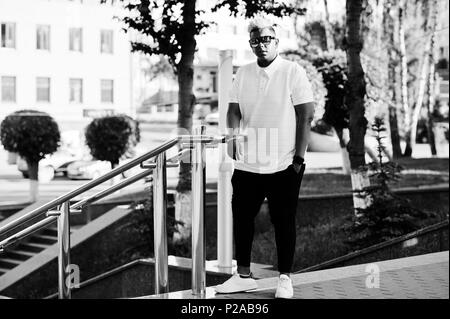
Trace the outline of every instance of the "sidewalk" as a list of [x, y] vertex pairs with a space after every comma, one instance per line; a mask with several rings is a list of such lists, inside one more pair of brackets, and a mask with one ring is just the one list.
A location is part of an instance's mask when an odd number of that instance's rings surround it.
[[[449, 299], [449, 251], [441, 252], [397, 259], [382, 261], [370, 264], [365, 264], [292, 275], [294, 290], [294, 299]], [[272, 277], [258, 280], [258, 289], [247, 293], [223, 294], [216, 294], [213, 287], [207, 287], [205, 299], [245, 299], [249, 300], [256, 299], [273, 299], [277, 285], [278, 277]], [[192, 290], [179, 291], [162, 295], [153, 295], [139, 298], [142, 299], [199, 299], [192, 294]]]

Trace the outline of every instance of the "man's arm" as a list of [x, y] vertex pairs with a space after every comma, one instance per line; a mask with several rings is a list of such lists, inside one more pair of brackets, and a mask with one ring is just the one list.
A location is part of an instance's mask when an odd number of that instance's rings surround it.
[[[295, 155], [304, 158], [307, 146], [309, 141], [310, 135], [311, 123], [314, 117], [315, 102], [311, 102], [309, 103], [299, 104], [294, 106], [295, 110], [296, 118], [296, 136], [295, 151]], [[300, 165], [293, 165], [297, 172], [300, 170]]]
[[[229, 103], [227, 114], [227, 127], [228, 135], [231, 136], [237, 135], [239, 132], [240, 123], [242, 116], [240, 110], [239, 103]], [[236, 160], [237, 143], [235, 138], [228, 143], [227, 150], [228, 154], [232, 159]]]

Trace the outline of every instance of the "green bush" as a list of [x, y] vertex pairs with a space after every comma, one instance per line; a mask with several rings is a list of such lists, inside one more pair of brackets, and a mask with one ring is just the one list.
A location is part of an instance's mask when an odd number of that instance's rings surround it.
[[357, 195], [371, 198], [368, 208], [358, 209], [356, 214], [352, 217], [350, 222], [344, 227], [349, 236], [347, 243], [354, 249], [360, 249], [401, 236], [419, 229], [425, 219], [436, 216], [434, 214], [423, 211], [412, 206], [409, 201], [394, 194], [390, 189], [389, 183], [397, 181], [400, 177], [401, 166], [393, 162], [383, 162], [383, 143], [382, 141], [385, 137], [383, 133], [386, 129], [384, 126], [384, 122], [381, 118], [377, 118], [372, 126], [372, 130], [376, 133], [377, 147], [379, 162], [373, 162], [366, 165], [364, 169], [368, 169], [370, 178], [376, 181], [376, 183], [359, 191]]
[[[349, 118], [349, 112], [344, 100], [347, 88], [347, 60], [345, 51], [338, 50], [326, 51], [308, 57], [317, 70], [321, 73], [326, 90], [326, 100], [322, 119], [338, 131], [348, 128]], [[363, 67], [365, 72], [366, 88], [366, 96], [365, 101], [366, 113], [369, 123], [373, 122], [375, 118], [387, 114], [384, 108], [384, 103], [386, 88], [386, 75], [382, 67], [378, 65], [377, 61], [367, 56], [363, 55], [361, 58]]]
[[44, 112], [33, 110], [19, 110], [5, 117], [0, 126], [0, 136], [1, 142], [6, 150], [10, 152], [18, 153], [21, 157], [25, 159], [30, 170], [30, 178], [37, 181], [38, 165], [39, 161], [47, 155], [55, 152], [59, 146], [60, 140], [60, 132], [57, 124], [51, 116]]
[[113, 115], [94, 119], [86, 128], [85, 135], [86, 143], [90, 149], [92, 156], [97, 159], [107, 161], [111, 163], [111, 167], [114, 168], [119, 162], [120, 158], [124, 156], [134, 145], [132, 144], [137, 143], [136, 131], [132, 126], [129, 118], [119, 115]]

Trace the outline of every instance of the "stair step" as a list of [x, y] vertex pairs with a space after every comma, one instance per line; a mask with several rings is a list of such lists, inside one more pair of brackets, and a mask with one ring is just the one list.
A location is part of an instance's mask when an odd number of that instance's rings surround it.
[[28, 242], [26, 243], [20, 244], [17, 248], [20, 250], [31, 252], [39, 252], [49, 247], [49, 245], [47, 245], [36, 243], [32, 243]]
[[42, 230], [41, 234], [43, 235], [50, 236], [55, 236], [56, 238], [57, 234], [57, 228], [50, 227], [52, 228], [49, 228]]
[[2, 257], [7, 258], [15, 259], [19, 260], [24, 261], [34, 256], [36, 254], [28, 251], [18, 250], [13, 250], [11, 251], [6, 251], [2, 256]]
[[0, 267], [7, 269], [11, 269], [17, 266], [21, 263], [21, 261], [14, 259], [4, 258], [0, 258]]
[[57, 241], [57, 237], [42, 235], [35, 235], [29, 239], [29, 242], [34, 243], [44, 244], [48, 244], [49, 245], [54, 243]]

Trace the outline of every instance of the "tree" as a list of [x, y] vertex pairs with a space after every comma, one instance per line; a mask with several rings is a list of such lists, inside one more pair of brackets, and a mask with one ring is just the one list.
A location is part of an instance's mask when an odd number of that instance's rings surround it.
[[361, 249], [407, 234], [420, 228], [424, 220], [431, 217], [435, 217], [435, 215], [420, 210], [416, 208], [407, 200], [393, 193], [389, 184], [398, 181], [401, 177], [400, 173], [403, 168], [395, 162], [383, 162], [383, 156], [382, 152], [384, 148], [383, 141], [386, 129], [382, 118], [375, 118], [372, 128], [376, 138], [379, 161], [370, 163], [367, 166], [371, 174], [370, 176], [375, 180], [374, 185], [364, 188], [365, 194], [362, 196], [370, 196], [372, 202], [366, 207], [358, 210], [358, 217], [353, 217], [351, 223], [344, 226], [345, 231], [349, 234], [347, 243], [354, 249]]
[[[319, 71], [322, 75], [325, 86], [327, 90], [325, 109], [323, 119], [327, 124], [332, 126], [338, 137], [341, 148], [343, 161], [343, 169], [346, 174], [350, 174], [349, 156], [346, 147], [349, 141], [348, 135], [349, 121], [349, 111], [348, 107], [344, 102], [345, 95], [347, 91], [348, 82], [346, 54], [340, 50], [323, 52], [315, 56], [309, 56], [313, 64]], [[383, 70], [372, 58], [363, 55], [361, 56], [363, 68], [367, 70], [364, 75], [367, 82], [367, 90], [365, 98], [365, 106], [369, 111], [369, 117], [373, 118], [378, 115], [380, 106], [383, 102], [384, 86], [379, 84], [385, 82], [383, 78], [384, 77]], [[373, 158], [375, 157], [370, 145], [365, 143], [365, 151]]]
[[[193, 93], [194, 58], [196, 46], [196, 36], [204, 32], [212, 22], [203, 20], [204, 10], [197, 10], [196, 1], [190, 0], [168, 0], [164, 1], [150, 0], [142, 0], [138, 2], [131, 2], [124, 0], [126, 3], [125, 7], [131, 14], [123, 18], [127, 30], [132, 30], [145, 37], [144, 41], [131, 41], [132, 50], [151, 55], [162, 55], [167, 57], [174, 70], [178, 80], [178, 104], [179, 108], [177, 126], [180, 132], [192, 132], [192, 118], [195, 101], [195, 97]], [[283, 16], [293, 14], [304, 14], [305, 10], [300, 8], [275, 1], [251, 0], [221, 0], [214, 2], [214, 6], [208, 9], [214, 12], [222, 8], [227, 8], [235, 16], [242, 14], [247, 18], [252, 17], [259, 13], [264, 13], [276, 16]], [[181, 196], [187, 200], [191, 187], [190, 163], [181, 163], [177, 188], [177, 199]]]
[[325, 29], [326, 37], [326, 42], [327, 50], [333, 50], [335, 47], [334, 38], [333, 40], [332, 31], [332, 27], [330, 21], [330, 17], [328, 7], [328, 2], [327, 0], [323, 0], [325, 12], [325, 20], [323, 21]]
[[399, 159], [402, 155], [400, 140], [400, 136], [398, 124], [398, 112], [400, 105], [398, 102], [398, 90], [397, 71], [399, 63], [398, 55], [397, 42], [395, 41], [396, 25], [394, 16], [395, 12], [398, 8], [396, 4], [397, 0], [388, 0], [383, 11], [383, 34], [387, 43], [388, 69], [388, 97], [389, 121], [390, 135], [392, 147], [392, 155], [394, 159]]
[[[415, 106], [412, 112], [411, 117], [410, 137], [411, 153], [416, 143], [417, 127], [421, 111], [425, 98], [427, 83], [427, 78], [430, 76], [434, 77], [434, 64], [432, 56], [434, 48], [434, 39], [436, 35], [437, 18], [438, 10], [438, 0], [433, 0], [430, 5], [427, 1], [423, 2], [424, 12], [426, 19], [427, 37], [425, 49], [423, 54], [419, 80], [419, 88]], [[432, 62], [433, 66], [431, 66]]]
[[[349, 154], [352, 173], [352, 186], [355, 191], [369, 185], [369, 180], [366, 173], [360, 169], [365, 163], [364, 139], [368, 122], [364, 115], [365, 109], [364, 101], [366, 93], [366, 84], [364, 75], [364, 71], [362, 67], [360, 53], [363, 47], [363, 40], [362, 36], [363, 32], [362, 17], [366, 5], [364, 0], [346, 0], [346, 48], [348, 68], [348, 84], [346, 94], [344, 100], [349, 110], [349, 131], [350, 139], [347, 148]], [[367, 206], [365, 199], [361, 200], [354, 196], [354, 203], [355, 209]]]
[[95, 159], [107, 161], [111, 163], [111, 169], [115, 168], [119, 163], [120, 158], [123, 156], [132, 145], [130, 143], [133, 139], [130, 138], [134, 133], [129, 119], [123, 116], [108, 116], [94, 119], [86, 128], [85, 135], [86, 143], [90, 149], [91, 154]]
[[59, 146], [60, 140], [60, 132], [57, 124], [53, 118], [46, 113], [33, 110], [21, 110], [8, 115], [2, 122], [0, 128], [0, 138], [5, 150], [17, 153], [26, 160], [28, 168], [30, 180], [30, 200], [34, 202], [38, 196], [38, 181], [39, 161], [47, 155], [55, 152]]

